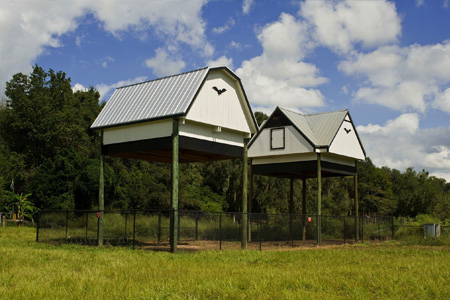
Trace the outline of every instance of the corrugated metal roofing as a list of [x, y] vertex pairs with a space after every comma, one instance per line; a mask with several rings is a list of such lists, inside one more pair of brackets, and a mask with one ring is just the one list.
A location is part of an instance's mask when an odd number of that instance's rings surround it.
[[201, 85], [209, 71], [209, 67], [197, 70], [133, 85], [117, 88], [90, 128], [96, 129], [114, 126], [116, 125], [132, 123], [178, 115], [186, 114], [190, 104], [194, 98]]
[[348, 112], [348, 110], [342, 110], [330, 112], [315, 114], [304, 115], [281, 108], [279, 108], [304, 135], [316, 146], [330, 146], [335, 136]]

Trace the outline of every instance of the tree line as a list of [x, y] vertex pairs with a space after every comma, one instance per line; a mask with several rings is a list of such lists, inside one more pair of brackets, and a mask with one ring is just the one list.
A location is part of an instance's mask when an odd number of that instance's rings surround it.
[[[104, 105], [98, 92], [92, 87], [84, 91], [72, 91], [70, 78], [63, 72], [47, 71], [36, 65], [29, 75], [17, 73], [6, 83], [5, 96], [0, 107], [0, 213], [9, 211], [16, 194], [26, 195], [36, 208], [43, 209], [96, 209], [98, 199], [100, 140], [98, 134], [89, 128]], [[430, 214], [442, 220], [450, 219], [450, 184], [443, 179], [432, 176], [425, 170], [418, 172], [410, 168], [403, 172], [385, 167], [378, 167], [369, 158], [358, 163], [359, 213], [369, 215], [389, 215], [415, 217], [419, 214]], [[170, 209], [170, 166], [161, 163], [105, 157], [105, 207], [111, 209]], [[242, 164], [240, 159], [214, 162], [182, 164], [180, 168], [180, 209], [212, 211], [240, 211], [242, 184], [241, 172]], [[289, 213], [290, 180], [262, 176], [254, 176], [252, 199], [252, 212]], [[322, 213], [330, 215], [353, 215], [354, 182], [352, 177], [324, 178], [322, 185]], [[316, 212], [317, 183], [315, 179], [307, 179], [307, 212], [312, 214]], [[295, 213], [301, 213], [302, 181], [298, 180], [294, 182]], [[260, 125], [268, 117], [263, 112], [255, 112], [256, 119]]]

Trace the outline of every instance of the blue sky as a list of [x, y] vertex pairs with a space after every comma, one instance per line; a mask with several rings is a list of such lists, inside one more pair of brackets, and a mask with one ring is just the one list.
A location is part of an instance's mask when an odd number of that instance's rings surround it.
[[269, 114], [277, 105], [304, 113], [322, 112], [348, 108], [363, 142], [367, 154], [377, 166], [385, 166], [402, 170], [412, 166], [416, 171], [427, 170], [430, 174], [450, 180], [450, 5], [449, 0], [288, 1], [231, 0], [227, 1], [130, 0], [8, 1], [1, 0], [0, 8], [0, 94], [4, 92], [5, 83], [16, 72], [28, 74], [35, 63], [46, 69], [62, 70], [71, 78], [74, 90], [95, 86], [101, 93], [102, 99], [107, 100], [116, 87], [208, 66], [227, 65], [240, 77], [253, 108]]

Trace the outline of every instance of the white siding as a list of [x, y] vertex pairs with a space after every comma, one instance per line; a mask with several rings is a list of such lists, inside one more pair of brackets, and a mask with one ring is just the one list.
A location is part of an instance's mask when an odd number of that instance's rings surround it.
[[191, 137], [199, 139], [204, 140], [237, 146], [243, 147], [243, 142], [244, 138], [249, 136], [248, 134], [236, 131], [233, 131], [222, 128], [220, 132], [216, 132], [217, 127], [215, 126], [185, 120], [183, 125], [180, 121], [179, 130], [179, 135], [184, 136]]
[[267, 128], [262, 131], [259, 135], [257, 139], [253, 142], [249, 148], [248, 155], [250, 157], [256, 157], [276, 155], [283, 155], [303, 153], [314, 152], [313, 148], [309, 142], [305, 140], [303, 136], [292, 126], [285, 126], [285, 149], [275, 149], [271, 150], [271, 128]]
[[173, 123], [172, 119], [167, 119], [169, 120], [155, 121], [151, 122], [125, 126], [110, 128], [104, 130], [104, 138], [103, 142], [105, 145], [126, 142], [142, 140], [164, 137], [171, 136], [172, 133]]
[[[338, 131], [336, 135], [329, 148], [329, 152], [336, 154], [363, 160], [365, 159], [364, 153], [358, 140], [355, 129], [351, 122], [344, 121]], [[346, 119], [349, 117], [347, 115]]]
[[[186, 119], [222, 127], [248, 133], [252, 132], [244, 112], [248, 110], [239, 85], [237, 81], [222, 71], [211, 71], [208, 75], [204, 84], [201, 88], [188, 113]], [[213, 89], [214, 86], [220, 90], [224, 88], [227, 90], [220, 95]], [[251, 119], [252, 116], [247, 117]]]
[[252, 165], [268, 164], [281, 163], [296, 162], [317, 160], [317, 154], [315, 153], [305, 153], [303, 154], [299, 154], [281, 155], [277, 155], [261, 157], [252, 158]]
[[333, 163], [350, 166], [355, 166], [355, 159], [353, 158], [342, 156], [337, 155], [330, 153], [322, 153], [321, 156], [321, 160]]

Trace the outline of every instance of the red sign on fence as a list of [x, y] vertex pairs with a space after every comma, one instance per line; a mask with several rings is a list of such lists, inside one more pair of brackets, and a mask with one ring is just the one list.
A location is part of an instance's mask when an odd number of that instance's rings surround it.
[[101, 213], [99, 212], [97, 212], [97, 218], [100, 218], [101, 217]]
[[312, 217], [309, 216], [307, 219], [308, 222], [312, 222]]

